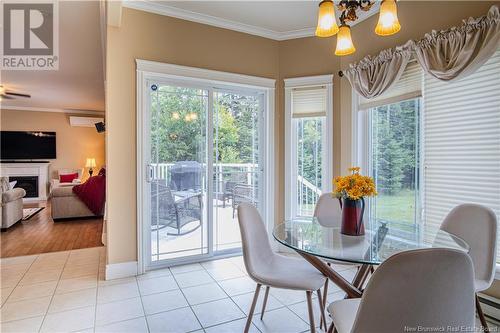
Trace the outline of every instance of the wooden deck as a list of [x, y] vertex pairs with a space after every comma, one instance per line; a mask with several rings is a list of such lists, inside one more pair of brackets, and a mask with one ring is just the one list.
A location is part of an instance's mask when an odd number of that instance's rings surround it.
[[[167, 259], [191, 255], [201, 254], [201, 243], [205, 248], [205, 253], [208, 241], [208, 230], [206, 221], [204, 221], [203, 226], [198, 228], [192, 232], [180, 236], [172, 235], [175, 229], [169, 228], [160, 229], [158, 233], [152, 232], [151, 236], [152, 254], [156, 253], [156, 246], [159, 244], [160, 259]], [[224, 208], [221, 201], [214, 199], [213, 214], [214, 227], [213, 238], [213, 244], [215, 244], [215, 251], [220, 251], [233, 249], [237, 249], [241, 247], [241, 239], [238, 221], [236, 211], [233, 219], [233, 210], [230, 200]], [[200, 222], [195, 222], [190, 225], [186, 225], [182, 231], [198, 226]]]

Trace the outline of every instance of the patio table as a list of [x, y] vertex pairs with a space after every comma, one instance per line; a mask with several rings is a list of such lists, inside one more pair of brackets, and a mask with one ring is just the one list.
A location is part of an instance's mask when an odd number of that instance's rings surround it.
[[[371, 270], [373, 265], [378, 265], [392, 255], [407, 250], [426, 248], [451, 248], [467, 252], [469, 248], [468, 244], [460, 238], [442, 230], [432, 229], [416, 225], [390, 223], [372, 220], [365, 223], [365, 236], [349, 236], [341, 234], [339, 227], [326, 227], [321, 225], [316, 217], [312, 218], [301, 218], [288, 220], [275, 226], [273, 233], [274, 238], [283, 245], [294, 250], [309, 262], [345, 292], [348, 298], [357, 298], [362, 296], [362, 288]], [[352, 282], [348, 281], [331, 266], [327, 264], [324, 260], [361, 264]]]

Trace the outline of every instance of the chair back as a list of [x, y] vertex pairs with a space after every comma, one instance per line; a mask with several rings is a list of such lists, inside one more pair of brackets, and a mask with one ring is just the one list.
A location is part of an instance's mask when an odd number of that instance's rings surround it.
[[255, 275], [262, 271], [264, 269], [268, 268], [268, 264], [272, 261], [274, 254], [271, 247], [265, 225], [256, 207], [248, 203], [241, 203], [238, 207], [238, 218], [242, 242], [243, 255], [245, 266], [250, 277], [256, 279]]
[[485, 281], [480, 291], [487, 289], [493, 281], [496, 267], [496, 250], [497, 228], [497, 219], [494, 212], [490, 208], [475, 204], [462, 204], [451, 210], [442, 223], [441, 229], [462, 238], [470, 247], [469, 255], [471, 256], [474, 267], [475, 275], [477, 280]]
[[254, 200], [253, 195], [254, 189], [252, 186], [243, 184], [236, 184], [233, 189], [233, 201], [234, 205], [237, 205], [243, 202], [248, 202], [252, 203], [256, 201]]
[[315, 206], [314, 215], [317, 219], [320, 224], [325, 227], [340, 227], [341, 223], [341, 210], [339, 201], [337, 198], [333, 197], [331, 193], [324, 193], [319, 197], [318, 201]]
[[475, 321], [475, 302], [474, 281], [472, 261], [466, 253], [459, 250], [440, 248], [414, 250], [395, 254], [384, 262], [373, 274], [363, 294], [353, 327], [352, 332], [403, 332], [418, 328], [457, 327], [474, 327]]

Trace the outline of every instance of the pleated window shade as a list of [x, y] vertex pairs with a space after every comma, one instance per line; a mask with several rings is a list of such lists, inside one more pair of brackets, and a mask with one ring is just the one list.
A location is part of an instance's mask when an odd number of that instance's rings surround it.
[[369, 99], [360, 96], [359, 105], [359, 110], [365, 110], [380, 106], [394, 103], [422, 96], [422, 88], [423, 72], [419, 64], [415, 61], [411, 61], [405, 69], [400, 79], [387, 91], [375, 98]]
[[294, 88], [291, 93], [292, 97], [291, 101], [292, 103], [292, 117], [294, 118], [315, 117], [326, 116], [327, 92], [326, 87], [322, 86], [316, 86], [314, 87]]
[[[438, 228], [448, 212], [456, 206], [463, 203], [475, 203], [490, 207], [500, 221], [500, 50], [475, 73], [458, 81], [443, 82], [429, 75], [425, 75], [424, 84], [423, 146], [424, 170], [423, 193], [424, 223], [433, 228]], [[500, 243], [498, 245], [497, 263], [500, 259]]]

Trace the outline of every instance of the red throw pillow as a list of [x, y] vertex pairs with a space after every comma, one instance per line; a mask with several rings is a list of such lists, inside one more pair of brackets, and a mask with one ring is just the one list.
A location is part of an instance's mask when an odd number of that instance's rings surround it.
[[74, 179], [78, 179], [78, 173], [71, 173], [73, 174], [68, 174], [60, 175], [60, 182], [63, 183], [71, 183]]

